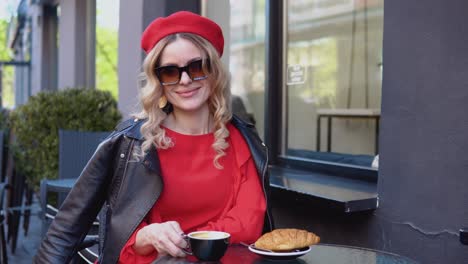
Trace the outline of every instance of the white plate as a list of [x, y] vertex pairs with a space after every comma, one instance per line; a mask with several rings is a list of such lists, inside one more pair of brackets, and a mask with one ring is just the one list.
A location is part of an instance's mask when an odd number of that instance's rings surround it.
[[283, 260], [294, 259], [298, 257], [302, 256], [309, 252], [312, 248], [310, 246], [292, 251], [284, 252], [270, 252], [259, 249], [254, 246], [254, 244], [250, 244], [248, 248], [250, 251], [261, 256], [271, 259], [278, 260]]

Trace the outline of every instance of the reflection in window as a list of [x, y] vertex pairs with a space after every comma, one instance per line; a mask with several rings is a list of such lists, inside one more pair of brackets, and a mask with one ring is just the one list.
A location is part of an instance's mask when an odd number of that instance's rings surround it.
[[383, 21], [383, 0], [287, 0], [287, 59], [285, 92], [287, 108], [287, 132], [284, 138], [287, 155], [370, 166], [373, 158], [377, 151], [378, 122], [380, 115], [381, 87], [381, 65]]
[[263, 137], [264, 127], [264, 94], [265, 72], [265, 0], [230, 0], [231, 9], [230, 20], [230, 57], [231, 89], [232, 93], [237, 99], [241, 99], [247, 111], [255, 121], [259, 134]]

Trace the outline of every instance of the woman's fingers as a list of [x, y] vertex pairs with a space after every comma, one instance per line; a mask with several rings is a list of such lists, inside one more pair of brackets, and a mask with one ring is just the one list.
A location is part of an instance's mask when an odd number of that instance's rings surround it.
[[170, 237], [171, 241], [180, 248], [185, 248], [187, 247], [187, 243], [183, 237], [183, 235], [182, 237], [183, 232], [178, 223], [179, 222], [173, 221], [168, 222], [168, 224], [172, 227], [173, 231], [172, 233], [171, 231]]
[[185, 253], [181, 249], [186, 247], [186, 243], [181, 235], [182, 231], [179, 224], [175, 221], [171, 221], [158, 224], [152, 224], [150, 230], [150, 238], [152, 242], [153, 247], [157, 250], [159, 254], [163, 255], [167, 254], [176, 257], [184, 257]]
[[180, 247], [179, 247], [170, 241], [168, 241], [166, 240], [163, 247], [166, 252], [170, 255], [174, 257], [185, 257], [185, 254]]

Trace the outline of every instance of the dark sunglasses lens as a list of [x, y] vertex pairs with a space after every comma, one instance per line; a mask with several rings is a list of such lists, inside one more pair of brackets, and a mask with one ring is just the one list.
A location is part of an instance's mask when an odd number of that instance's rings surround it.
[[166, 67], [161, 67], [157, 69], [158, 77], [162, 83], [177, 83], [179, 80], [179, 71], [178, 67], [174, 66], [164, 66]]
[[190, 77], [194, 80], [206, 77], [206, 75], [204, 71], [203, 70], [202, 64], [202, 60], [198, 60], [193, 62], [188, 65], [188, 70]]

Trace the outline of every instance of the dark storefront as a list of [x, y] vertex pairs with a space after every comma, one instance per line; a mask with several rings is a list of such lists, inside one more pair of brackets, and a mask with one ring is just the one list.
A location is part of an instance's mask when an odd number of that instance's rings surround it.
[[[467, 263], [468, 249], [459, 242], [459, 229], [468, 224], [468, 195], [464, 187], [468, 182], [466, 175], [468, 161], [464, 152], [468, 146], [466, 135], [468, 125], [466, 121], [468, 90], [468, 50], [465, 44], [468, 39], [465, 12], [468, 8], [468, 3], [460, 0], [453, 1], [429, 0], [423, 4], [404, 1], [386, 1], [383, 7], [374, 1], [368, 1], [367, 7], [349, 14], [352, 32], [359, 32], [346, 43], [356, 49], [368, 48], [362, 64], [362, 54], [357, 51], [350, 55], [354, 60], [353, 81], [348, 81], [355, 94], [367, 95], [358, 99], [337, 97], [336, 106], [329, 109], [359, 105], [369, 110], [375, 108], [381, 110], [378, 148], [365, 147], [373, 142], [375, 128], [370, 119], [360, 126], [349, 120], [332, 121], [333, 128], [331, 150], [346, 162], [329, 163], [325, 138], [322, 142], [322, 152], [315, 153], [312, 161], [301, 152], [284, 147], [284, 134], [296, 128], [311, 142], [297, 144], [304, 146], [314, 142], [315, 136], [306, 129], [304, 122], [315, 123], [313, 114], [306, 112], [285, 113], [284, 109], [292, 110], [299, 102], [291, 100], [291, 90], [283, 87], [290, 76], [281, 73], [290, 61], [284, 62], [285, 55], [277, 53], [293, 40], [304, 36], [290, 35], [290, 42], [281, 41], [285, 29], [284, 6], [280, 3], [267, 3], [269, 18], [268, 44], [267, 105], [265, 137], [271, 147], [273, 164], [281, 168], [279, 174], [286, 175], [297, 191], [302, 192], [306, 188], [305, 177], [312, 179], [310, 190], [324, 188], [332, 191], [324, 194], [319, 191], [310, 196], [278, 189], [274, 192], [275, 219], [278, 226], [298, 226], [319, 233], [325, 242], [367, 247], [403, 254], [423, 263]], [[375, 183], [371, 177], [377, 177], [377, 171], [347, 164], [364, 161], [375, 149], [379, 149], [378, 179]], [[382, 61], [378, 61], [378, 24], [384, 12]], [[378, 208], [374, 210], [360, 210], [373, 205], [361, 195], [372, 197], [372, 184], [376, 186]], [[384, 66], [382, 74], [381, 107], [378, 80], [372, 79], [382, 62]], [[362, 147], [357, 152], [349, 151], [359, 149], [340, 145], [347, 141]], [[300, 125], [295, 126], [292, 115], [298, 115]], [[328, 28], [339, 32], [339, 23]], [[366, 82], [358, 81], [363, 70]], [[355, 40], [362, 37], [370, 43]], [[290, 122], [284, 128], [284, 118]], [[322, 129], [328, 125], [324, 119]], [[348, 130], [357, 135], [345, 134]], [[364, 182], [359, 184], [349, 178]], [[286, 1], [290, 5], [297, 1]], [[335, 2], [331, 1], [309, 1], [314, 2]], [[339, 93], [347, 93], [343, 88]], [[328, 182], [323, 175], [330, 177]], [[367, 143], [358, 142], [367, 139]]]

